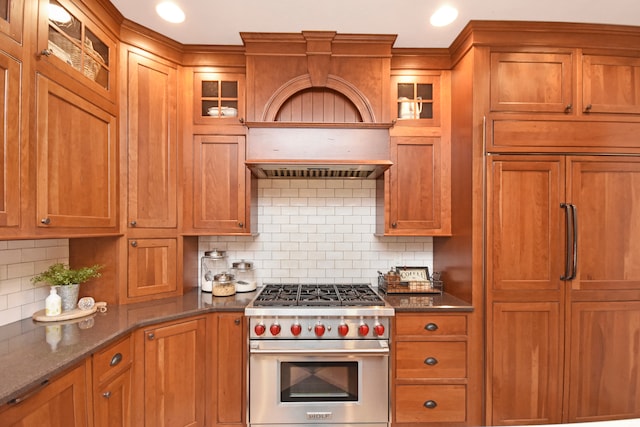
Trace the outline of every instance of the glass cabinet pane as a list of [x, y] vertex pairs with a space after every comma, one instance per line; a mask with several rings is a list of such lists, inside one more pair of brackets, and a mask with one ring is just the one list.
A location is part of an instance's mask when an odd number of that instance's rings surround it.
[[397, 117], [400, 119], [433, 119], [433, 83], [397, 83], [398, 98], [397, 103]]
[[49, 18], [48, 41], [48, 48], [51, 54], [69, 65], [91, 80], [95, 82], [108, 89], [109, 75], [109, 46], [104, 42], [81, 21], [64, 7], [57, 0], [49, 0], [48, 8]]
[[238, 113], [238, 81], [212, 80], [203, 80], [201, 86], [202, 90], [201, 113], [202, 116], [215, 117], [219, 118], [228, 117], [237, 117]]

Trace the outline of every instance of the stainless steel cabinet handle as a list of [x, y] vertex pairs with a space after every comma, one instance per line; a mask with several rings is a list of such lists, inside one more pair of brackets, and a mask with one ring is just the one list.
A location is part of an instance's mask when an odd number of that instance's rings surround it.
[[112, 358], [109, 364], [112, 367], [117, 365], [121, 362], [123, 358], [122, 354], [118, 352]]
[[239, 222], [238, 225], [241, 229], [242, 228], [244, 227], [244, 224], [241, 222]]
[[438, 325], [434, 323], [427, 323], [429, 324], [425, 325], [424, 329], [428, 331], [434, 331], [438, 330]]
[[587, 104], [585, 107], [584, 112], [586, 113], [590, 113], [592, 108], [592, 104]]
[[429, 357], [425, 359], [424, 362], [426, 365], [433, 366], [437, 364], [438, 362], [439, 361], [435, 358], [433, 357]]
[[567, 113], [571, 111], [573, 107], [573, 105], [572, 104], [568, 104], [565, 108], [565, 113]]
[[40, 53], [40, 55], [45, 56], [51, 56], [53, 53], [53, 51], [49, 49], [43, 49]]
[[148, 335], [148, 339], [150, 340], [154, 340], [155, 338], [155, 334], [153, 333], [149, 333]]
[[135, 247], [139, 246], [138, 245], [137, 241], [132, 241], [131, 244], [131, 246], [135, 248]]
[[423, 406], [429, 409], [435, 409], [437, 406], [437, 402], [436, 402], [433, 400], [429, 400], [425, 402], [424, 402]]
[[50, 218], [46, 217], [46, 218], [41, 219], [41, 223], [45, 225], [49, 225], [51, 222]]
[[111, 392], [109, 391], [105, 392], [101, 395], [105, 398], [107, 398], [107, 399], [111, 397]]
[[241, 320], [240, 318], [236, 318], [234, 321], [235, 325], [239, 325], [241, 324]]
[[571, 234], [571, 215], [570, 208], [569, 204], [561, 203], [560, 207], [565, 210], [565, 263], [564, 274], [559, 278], [564, 281], [570, 277], [571, 248], [571, 241], [573, 240]]
[[567, 280], [574, 280], [577, 274], [578, 254], [578, 225], [577, 210], [576, 205], [570, 204], [572, 214], [573, 232], [573, 245], [572, 266], [572, 270], [571, 274]]
[[136, 220], [132, 220], [131, 222], [130, 220], [130, 225], [131, 227], [135, 227], [137, 226], [137, 222]]
[[394, 222], [391, 224], [392, 228], [397, 228], [397, 222]]

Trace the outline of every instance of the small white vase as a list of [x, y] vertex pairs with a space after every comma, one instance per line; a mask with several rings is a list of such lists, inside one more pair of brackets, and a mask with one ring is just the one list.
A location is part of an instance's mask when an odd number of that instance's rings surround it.
[[57, 287], [57, 294], [61, 297], [62, 303], [62, 311], [65, 312], [73, 310], [78, 307], [77, 306], [79, 295], [79, 284], [72, 284], [70, 285], [63, 285]]

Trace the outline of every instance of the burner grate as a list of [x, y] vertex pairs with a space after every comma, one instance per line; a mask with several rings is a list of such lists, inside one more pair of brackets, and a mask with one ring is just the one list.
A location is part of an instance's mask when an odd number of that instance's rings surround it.
[[265, 284], [264, 288], [255, 299], [253, 303], [254, 306], [332, 306], [376, 306], [385, 304], [384, 300], [367, 284]]

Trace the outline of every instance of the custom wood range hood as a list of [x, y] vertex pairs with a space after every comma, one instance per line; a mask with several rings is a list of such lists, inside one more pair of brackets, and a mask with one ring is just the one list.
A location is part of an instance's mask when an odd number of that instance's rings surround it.
[[247, 59], [247, 119], [245, 123], [248, 127], [246, 164], [257, 178], [356, 178], [375, 179], [391, 166], [389, 147], [389, 88], [391, 48], [396, 36], [382, 35], [339, 35], [335, 32], [311, 31], [298, 34], [280, 33], [242, 33]]

